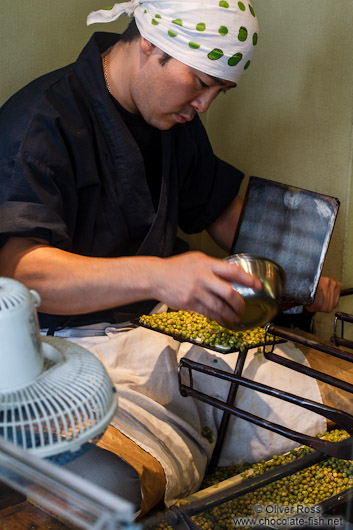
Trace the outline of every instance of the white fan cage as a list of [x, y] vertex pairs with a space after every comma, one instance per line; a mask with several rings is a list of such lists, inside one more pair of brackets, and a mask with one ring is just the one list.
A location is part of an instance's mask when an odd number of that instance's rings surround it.
[[53, 337], [46, 337], [41, 339], [44, 358], [44, 369], [37, 378], [23, 387], [8, 391], [0, 391], [0, 436], [30, 451], [41, 457], [62, 456], [61, 464], [69, 459], [88, 444], [97, 442], [114, 415], [117, 403], [116, 392], [105, 369], [101, 363], [93, 354], [73, 343]]

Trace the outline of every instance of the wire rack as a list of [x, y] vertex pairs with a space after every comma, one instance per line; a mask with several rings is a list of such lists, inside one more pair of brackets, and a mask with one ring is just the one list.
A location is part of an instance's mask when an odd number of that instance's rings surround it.
[[[293, 395], [244, 378], [242, 373], [248, 349], [239, 353], [234, 373], [225, 372], [193, 361], [185, 358], [181, 359], [179, 366], [179, 390], [184, 397], [191, 396], [223, 411], [216, 445], [209, 468], [209, 472], [217, 465], [230, 417], [233, 415], [287, 437], [314, 449], [311, 453], [297, 460], [278, 467], [240, 483], [223, 488], [204, 497], [186, 504], [171, 508], [162, 514], [156, 514], [145, 522], [146, 529], [163, 520], [175, 530], [199, 530], [200, 528], [191, 517], [248, 493], [332, 457], [349, 460], [353, 458], [353, 416], [344, 411]], [[240, 409], [235, 406], [237, 392], [240, 386], [270, 395], [312, 411], [331, 420], [339, 427], [346, 430], [350, 436], [341, 442], [331, 442], [323, 439], [315, 438], [271, 422]], [[353, 354], [335, 345], [321, 341], [313, 335], [306, 333], [301, 333], [271, 324], [267, 328], [268, 334], [314, 349], [334, 358], [341, 359], [353, 363]], [[263, 346], [263, 354], [269, 361], [283, 365], [296, 372], [301, 373], [332, 386], [353, 394], [353, 385], [332, 376], [278, 355], [273, 346]], [[353, 502], [353, 487], [319, 504], [321, 513], [343, 513], [344, 526], [345, 530], [353, 530], [352, 506]], [[227, 399], [223, 402], [194, 388], [193, 375], [196, 371], [230, 383], [230, 387]]]

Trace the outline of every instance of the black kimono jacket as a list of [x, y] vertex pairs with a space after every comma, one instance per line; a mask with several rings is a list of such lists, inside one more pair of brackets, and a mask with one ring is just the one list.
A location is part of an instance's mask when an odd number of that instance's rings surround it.
[[[47, 240], [52, 246], [78, 254], [97, 257], [111, 257], [133, 255], [152, 255], [164, 257], [174, 254], [178, 224], [186, 233], [198, 233], [214, 221], [237, 194], [243, 176], [241, 172], [216, 157], [213, 153], [203, 126], [197, 115], [191, 122], [176, 125], [168, 131], [162, 131], [162, 169], [161, 190], [158, 208], [154, 208], [144, 169], [144, 164], [140, 151], [106, 89], [100, 53], [118, 40], [117, 34], [99, 33], [94, 35], [83, 50], [75, 63], [39, 78], [13, 96], [2, 108], [0, 114], [0, 245], [10, 236], [34, 237]], [[52, 328], [87, 324], [101, 321], [116, 322], [144, 312], [152, 306], [144, 303], [137, 306], [67, 318], [60, 316], [40, 314], [41, 325]]]

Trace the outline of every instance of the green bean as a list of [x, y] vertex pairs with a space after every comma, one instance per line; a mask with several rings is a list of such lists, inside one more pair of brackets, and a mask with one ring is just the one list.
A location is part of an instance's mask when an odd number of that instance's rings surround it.
[[[353, 461], [347, 461], [334, 458], [317, 464], [286, 477], [264, 487], [194, 517], [195, 521], [202, 530], [210, 528], [225, 530], [234, 529], [234, 524], [233, 520], [235, 516], [254, 516], [253, 506], [257, 504], [264, 505], [268, 504], [289, 505], [314, 505], [330, 497], [339, 493], [353, 485]], [[250, 476], [246, 471], [241, 473], [244, 481], [251, 476], [262, 474], [269, 470], [297, 459], [312, 451], [309, 447], [302, 447], [283, 455], [276, 455], [268, 462], [262, 461], [246, 468], [253, 470]], [[212, 475], [205, 478], [201, 487], [220, 482], [230, 477], [233, 471], [229, 468], [217, 468]], [[340, 441], [347, 437], [349, 433], [339, 430], [324, 433], [323, 437], [332, 442]], [[237, 474], [237, 467], [235, 466], [235, 474]]]
[[[295, 512], [295, 506], [314, 505], [353, 486], [353, 460], [343, 460], [335, 458], [331, 458], [326, 461], [319, 463], [276, 481], [255, 491], [234, 499], [212, 509], [193, 517], [196, 524], [203, 530], [235, 530], [234, 517], [254, 517], [253, 509], [254, 505], [277, 505], [293, 507]], [[246, 480], [252, 476], [261, 474], [271, 469], [293, 461], [304, 456], [313, 450], [304, 446], [282, 455], [275, 455], [267, 462], [263, 460], [253, 465], [246, 463], [235, 463], [230, 466], [216, 468], [212, 473], [205, 477], [200, 489], [203, 489], [220, 482], [234, 475], [242, 475], [242, 479]], [[318, 436], [334, 443], [349, 437], [348, 432], [336, 429]], [[163, 523], [154, 527], [153, 530], [172, 529]], [[248, 471], [252, 469], [252, 475]]]
[[[204, 316], [192, 311], [177, 311], [148, 315], [142, 315], [139, 320], [140, 324], [151, 329], [160, 331], [166, 334], [183, 338], [194, 343], [208, 347], [215, 348], [220, 351], [226, 351], [230, 350], [235, 351], [254, 347], [264, 344], [265, 340], [265, 329], [257, 327], [251, 330], [241, 331], [236, 331], [230, 330], [211, 320]], [[279, 340], [269, 334], [267, 341]]]
[[214, 439], [214, 435], [211, 429], [207, 426], [205, 426], [201, 432], [201, 436], [202, 436], [208, 440], [210, 442], [208, 443], [213, 443]]

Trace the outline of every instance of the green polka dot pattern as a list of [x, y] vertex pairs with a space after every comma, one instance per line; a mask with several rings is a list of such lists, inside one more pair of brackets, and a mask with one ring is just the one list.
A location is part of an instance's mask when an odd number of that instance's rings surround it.
[[172, 57], [186, 64], [207, 74], [237, 83], [244, 71], [249, 67], [253, 52], [258, 42], [258, 25], [254, 10], [249, 0], [131, 0], [121, 2], [102, 10], [91, 13], [87, 20], [88, 24], [98, 22], [109, 22], [117, 19], [122, 14], [135, 17], [136, 23], [141, 35]]
[[220, 35], [224, 36], [228, 34], [228, 28], [224, 26], [220, 26], [219, 30], [218, 31]]
[[244, 27], [240, 27], [239, 31], [238, 36], [239, 41], [243, 42], [246, 41], [246, 40], [248, 36], [248, 32], [246, 28]]
[[228, 61], [228, 65], [232, 67], [237, 65], [241, 60], [243, 56], [242, 55], [239, 51], [238, 53], [234, 54]]
[[215, 48], [208, 54], [208, 58], [211, 60], [217, 60], [221, 58], [224, 54], [222, 50], [218, 48]]
[[196, 26], [196, 30], [201, 32], [205, 31], [206, 27], [205, 23], [198, 23]]

